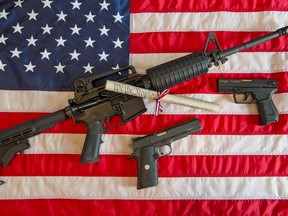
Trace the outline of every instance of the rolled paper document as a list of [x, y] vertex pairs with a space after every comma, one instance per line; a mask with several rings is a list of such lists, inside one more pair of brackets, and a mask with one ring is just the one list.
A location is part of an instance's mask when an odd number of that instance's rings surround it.
[[[105, 86], [106, 90], [129, 95], [155, 100], [159, 99], [156, 91], [149, 90], [142, 88], [123, 83], [118, 82], [109, 80], [107, 80]], [[169, 94], [166, 94], [165, 96], [161, 98], [161, 101], [175, 104], [187, 106], [214, 112], [219, 112], [220, 108], [220, 107], [217, 103], [205, 101], [203, 100], [190, 98], [182, 96], [178, 96]]]

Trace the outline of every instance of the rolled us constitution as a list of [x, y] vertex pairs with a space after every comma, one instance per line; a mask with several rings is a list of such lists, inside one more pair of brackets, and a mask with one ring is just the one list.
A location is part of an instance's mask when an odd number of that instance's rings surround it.
[[[105, 86], [106, 90], [125, 94], [144, 98], [148, 98], [153, 100], [157, 100], [158, 99], [158, 95], [156, 91], [154, 91], [134, 86], [127, 84], [109, 80], [107, 80]], [[178, 96], [169, 94], [166, 94], [165, 96], [161, 98], [161, 101], [175, 104], [187, 106], [214, 112], [219, 112], [220, 108], [220, 107], [217, 103], [205, 101], [203, 100], [190, 98], [182, 96]]]

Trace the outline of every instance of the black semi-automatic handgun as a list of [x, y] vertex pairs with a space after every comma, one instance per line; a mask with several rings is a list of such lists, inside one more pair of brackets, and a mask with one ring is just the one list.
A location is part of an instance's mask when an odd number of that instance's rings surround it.
[[218, 81], [218, 88], [219, 92], [226, 92], [233, 93], [233, 96], [235, 103], [247, 104], [252, 103], [256, 103], [258, 110], [260, 114], [260, 125], [265, 125], [273, 122], [277, 122], [279, 117], [278, 112], [273, 102], [272, 98], [273, 94], [279, 89], [277, 88], [278, 82], [273, 79], [255, 79], [251, 80], [231, 79], [224, 79], [220, 78]]
[[132, 138], [133, 144], [132, 142], [133, 152], [130, 157], [137, 159], [138, 163], [138, 170], [137, 189], [141, 189], [158, 185], [158, 172], [157, 159], [164, 156], [168, 155], [172, 152], [171, 143], [177, 140], [187, 136], [190, 134], [200, 131], [202, 128], [199, 120], [193, 117], [193, 119], [175, 126], [169, 128], [160, 132], [145, 136], [144, 137]]
[[108, 76], [114, 75], [126, 70], [130, 70], [131, 74], [123, 78], [118, 78], [118, 81], [133, 85], [138, 85], [139, 78], [134, 69], [134, 68], [127, 67], [117, 70], [109, 71], [102, 74], [86, 78], [82, 78], [75, 81], [75, 97], [68, 100], [69, 106], [63, 109], [39, 118], [31, 120], [2, 131], [0, 131], [0, 165], [7, 166], [15, 154], [19, 152], [21, 153], [30, 147], [28, 139], [44, 131], [53, 127], [58, 123], [72, 117], [75, 123], [82, 123], [86, 125], [88, 129], [83, 148], [80, 161], [81, 163], [98, 162], [99, 160], [99, 152], [100, 144], [103, 142], [101, 138], [103, 132], [107, 131], [109, 128], [109, 118], [116, 115], [120, 116], [123, 124], [137, 117], [146, 111], [142, 98], [106, 91], [104, 88], [104, 81], [102, 86], [101, 84], [101, 80]]

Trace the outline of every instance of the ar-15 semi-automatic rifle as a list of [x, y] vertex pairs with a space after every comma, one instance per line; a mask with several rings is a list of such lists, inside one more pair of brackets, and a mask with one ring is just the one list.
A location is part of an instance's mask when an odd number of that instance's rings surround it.
[[[145, 105], [143, 103], [142, 99], [132, 96], [109, 92], [104, 90], [104, 86], [98, 86], [96, 81], [123, 70], [123, 69], [107, 72], [101, 75], [80, 79], [75, 81], [75, 98], [68, 101], [70, 105], [64, 109], [48, 115], [41, 118], [35, 119], [0, 132], [0, 164], [7, 165], [14, 155], [19, 152], [22, 152], [30, 147], [28, 139], [52, 127], [59, 122], [63, 121], [68, 118], [73, 118], [76, 123], [84, 123], [88, 128], [88, 133], [86, 137], [81, 156], [81, 163], [94, 162], [99, 161], [99, 149], [102, 142], [101, 137], [102, 133], [108, 130], [103, 123], [113, 115], [120, 115], [122, 119], [123, 124], [137, 117], [146, 111]], [[222, 51], [213, 33], [209, 34], [203, 52], [197, 52], [148, 69], [147, 74], [141, 77], [137, 76], [135, 69], [131, 66], [127, 68], [132, 70], [132, 74], [125, 78], [115, 81], [118, 81], [152, 90], [161, 91], [180, 83], [206, 73], [212, 65], [218, 66], [219, 62], [224, 63], [227, 61], [227, 56], [231, 55], [240, 51], [246, 49], [287, 34], [288, 32], [288, 26], [287, 26], [265, 35], [232, 48]], [[218, 48], [207, 53], [208, 44], [211, 40]]]

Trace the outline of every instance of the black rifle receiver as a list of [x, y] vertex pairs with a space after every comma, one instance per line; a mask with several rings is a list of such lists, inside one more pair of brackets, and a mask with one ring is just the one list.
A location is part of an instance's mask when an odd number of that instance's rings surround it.
[[[281, 36], [288, 34], [288, 25], [275, 31], [262, 36], [244, 43], [241, 45], [230, 48], [226, 50], [222, 51], [214, 34], [215, 33], [209, 33], [203, 52], [198, 52], [187, 55], [151, 68], [147, 69], [146, 74], [142, 77], [145, 88], [154, 90], [158, 91], [162, 91], [175, 85], [207, 73], [209, 69], [213, 65], [218, 66], [220, 61], [223, 64], [228, 60], [227, 57], [240, 51], [246, 49], [250, 48], [257, 45]], [[215, 44], [217, 48], [215, 50], [208, 52], [207, 51], [209, 41]]]
[[[124, 124], [130, 121], [147, 111], [142, 99], [138, 97], [112, 92], [104, 90], [104, 82], [108, 76], [114, 75], [126, 71], [132, 72], [126, 77], [117, 79], [117, 81], [136, 86], [141, 85], [140, 79], [132, 65], [127, 67], [109, 71], [102, 74], [76, 80], [74, 84], [75, 86], [75, 98], [69, 100], [71, 111], [67, 114], [72, 117], [75, 123], [84, 123], [88, 129], [83, 148], [80, 160], [80, 163], [99, 162], [99, 152], [100, 144], [103, 143], [102, 138], [102, 133], [108, 131], [110, 129], [110, 117], [117, 115], [121, 117], [121, 124]], [[99, 81], [101, 84], [98, 88]]]

